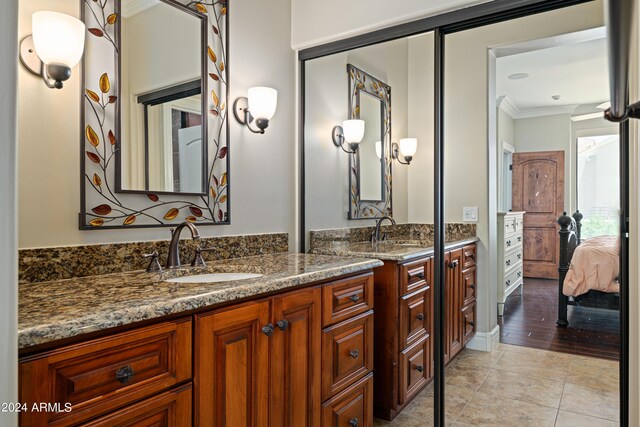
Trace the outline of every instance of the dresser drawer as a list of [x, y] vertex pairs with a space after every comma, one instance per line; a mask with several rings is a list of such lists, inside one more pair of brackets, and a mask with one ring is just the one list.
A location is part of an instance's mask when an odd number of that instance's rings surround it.
[[322, 427], [369, 427], [373, 426], [373, 374], [370, 374], [324, 404], [322, 410]]
[[21, 401], [28, 403], [48, 402], [73, 405], [70, 413], [24, 413], [20, 423], [25, 426], [56, 425], [70, 425], [92, 418], [134, 401], [142, 399], [191, 378], [192, 340], [192, 326], [190, 318], [181, 321], [167, 322], [56, 350], [20, 364]]
[[507, 216], [504, 220], [504, 225], [505, 229], [504, 232], [505, 236], [512, 234], [516, 232], [516, 217], [511, 216]]
[[169, 391], [132, 405], [103, 417], [82, 425], [82, 427], [145, 427], [149, 426], [178, 427], [190, 427], [192, 423], [192, 394], [191, 383], [176, 390]]
[[513, 267], [521, 263], [522, 263], [523, 249], [522, 245], [520, 245], [515, 248], [505, 253], [505, 259], [503, 267], [504, 270], [508, 270]]
[[323, 330], [322, 339], [322, 401], [326, 400], [339, 391], [344, 389], [358, 379], [365, 375], [373, 369], [373, 311], [369, 311], [352, 319]]
[[515, 232], [518, 233], [522, 233], [524, 228], [524, 220], [523, 216], [517, 216], [516, 219]]
[[463, 254], [462, 261], [463, 265], [462, 268], [465, 269], [476, 265], [476, 245], [475, 244], [471, 245], [463, 247]]
[[427, 288], [403, 297], [400, 302], [400, 318], [399, 322], [400, 334], [400, 348], [403, 349], [407, 347], [424, 336], [430, 334], [431, 312], [431, 287]]
[[463, 307], [475, 301], [477, 288], [476, 283], [476, 266], [463, 270], [462, 274], [463, 284]]
[[466, 345], [470, 339], [474, 336], [476, 329], [476, 306], [475, 302], [463, 308], [462, 312], [463, 322], [463, 344]]
[[511, 287], [518, 284], [522, 281], [523, 277], [523, 268], [522, 264], [519, 264], [507, 271], [505, 275], [505, 287], [507, 290]]
[[431, 259], [424, 259], [417, 261], [406, 264], [400, 266], [400, 291], [401, 295], [405, 295], [431, 284], [431, 276], [430, 272], [431, 266]]
[[428, 382], [430, 378], [431, 369], [430, 344], [431, 340], [429, 336], [422, 339], [401, 353], [400, 370], [399, 374], [400, 378], [400, 387], [399, 404], [403, 405], [417, 395]]
[[504, 250], [507, 251], [516, 247], [523, 244], [522, 243], [523, 238], [521, 232], [520, 234], [516, 234], [509, 236], [505, 236], [504, 245]]
[[370, 310], [373, 308], [373, 274], [371, 273], [349, 279], [323, 285], [322, 318], [324, 327], [334, 324]]

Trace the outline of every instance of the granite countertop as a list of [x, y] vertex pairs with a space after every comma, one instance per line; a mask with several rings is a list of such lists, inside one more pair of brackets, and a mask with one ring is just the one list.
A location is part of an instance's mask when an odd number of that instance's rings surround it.
[[[18, 341], [21, 349], [83, 334], [188, 311], [239, 299], [255, 296], [362, 271], [381, 266], [382, 262], [374, 259], [337, 257], [324, 255], [281, 253], [209, 262], [206, 268], [188, 268], [157, 273], [138, 271], [19, 285], [19, 298]], [[171, 283], [164, 280], [180, 276], [223, 272], [259, 273], [264, 275], [258, 278], [218, 283], [193, 284], [187, 283]]]
[[[377, 243], [363, 242], [354, 243], [340, 242], [319, 247], [313, 249], [311, 253], [329, 255], [354, 257], [375, 258], [381, 260], [402, 262], [426, 256], [433, 255], [434, 251], [433, 246], [433, 241], [429, 240], [407, 240], [397, 239]], [[470, 244], [478, 241], [477, 236], [464, 239], [448, 242], [444, 245], [447, 249]]]

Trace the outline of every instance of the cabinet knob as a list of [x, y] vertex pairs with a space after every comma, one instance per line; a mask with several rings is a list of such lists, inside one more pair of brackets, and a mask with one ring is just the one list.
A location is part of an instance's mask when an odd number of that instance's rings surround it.
[[272, 336], [274, 332], [274, 328], [273, 324], [269, 323], [261, 328], [262, 332], [268, 337], [270, 337]]
[[448, 264], [448, 266], [449, 268], [454, 269], [458, 266], [459, 261], [457, 260], [455, 260]]
[[517, 238], [518, 242], [521, 242], [522, 240], [522, 236], [518, 236]]
[[424, 272], [419, 272], [421, 273], [417, 273], [416, 276], [417, 277], [422, 280], [426, 277], [425, 276]]
[[470, 286], [468, 286], [472, 289], [475, 289], [475, 287], [476, 289], [475, 284], [470, 284]]
[[505, 262], [507, 266], [510, 266], [511, 264], [511, 260], [506, 260], [506, 262]]
[[508, 247], [511, 246], [511, 240], [507, 240], [509, 241], [506, 241], [506, 244]]
[[518, 253], [517, 256], [518, 259], [521, 259], [522, 258], [522, 254]]
[[507, 281], [505, 282], [508, 287], [511, 283], [510, 278], [509, 280], [505, 280]]
[[420, 314], [417, 314], [416, 318], [421, 321], [424, 320], [425, 317], [423, 313], [418, 313]]
[[358, 294], [353, 294], [350, 298], [351, 301], [354, 302], [354, 303], [359, 301], [360, 297]]
[[421, 373], [424, 371], [424, 367], [420, 365], [418, 365], [417, 367], [416, 365], [416, 370]]
[[359, 356], [359, 350], [355, 349], [357, 350], [352, 350], [349, 354], [353, 359], [357, 359]]
[[129, 366], [128, 365], [121, 368], [116, 371], [116, 378], [120, 383], [125, 384], [129, 382], [133, 377], [135, 373], [133, 369]]
[[276, 322], [276, 326], [282, 331], [285, 331], [287, 328], [289, 324], [289, 322], [285, 319], [283, 319]]
[[359, 426], [359, 422], [358, 418], [353, 418], [349, 420], [349, 425], [352, 427], [357, 427]]
[[473, 327], [475, 327], [475, 322], [473, 321], [468, 321], [468, 324]]
[[517, 274], [518, 277], [521, 277], [522, 273], [521, 271], [518, 271]]

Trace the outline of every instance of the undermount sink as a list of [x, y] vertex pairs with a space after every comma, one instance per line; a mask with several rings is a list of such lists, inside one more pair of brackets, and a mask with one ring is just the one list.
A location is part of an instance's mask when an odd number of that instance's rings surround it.
[[167, 279], [166, 282], [177, 283], [215, 283], [231, 281], [252, 279], [257, 278], [262, 276], [262, 274], [246, 273], [212, 273], [208, 274], [204, 274], [178, 277], [177, 278]]

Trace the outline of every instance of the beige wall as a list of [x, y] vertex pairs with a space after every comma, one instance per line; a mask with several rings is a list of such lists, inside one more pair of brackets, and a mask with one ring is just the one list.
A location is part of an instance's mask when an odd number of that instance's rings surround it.
[[[17, 26], [18, 4], [17, 0], [5, 0], [0, 15], [0, 57], [5, 59], [0, 62], [0, 204], [4, 213], [0, 216], [0, 304], [0, 346], [0, 402], [17, 402], [18, 395], [17, 386], [17, 306], [17, 196], [16, 175], [17, 155], [16, 132], [16, 99], [17, 61], [7, 58], [17, 58]], [[17, 414], [0, 412], [0, 425], [8, 427], [17, 426]]]
[[[212, 236], [267, 232], [289, 232], [293, 241], [295, 232], [296, 194], [294, 187], [297, 174], [294, 141], [295, 103], [295, 55], [290, 46], [290, 0], [263, 1], [249, 0], [234, 4], [230, 11], [230, 101], [246, 94], [247, 87], [265, 85], [279, 89], [278, 108], [265, 135], [254, 135], [230, 117], [231, 199], [231, 226], [201, 226], [201, 235]], [[19, 246], [23, 248], [115, 242], [169, 239], [168, 228], [88, 231], [78, 231], [78, 216], [80, 201], [79, 129], [80, 105], [79, 100], [80, 68], [75, 67], [71, 78], [61, 91], [47, 89], [43, 83], [20, 67], [19, 74]], [[21, 0], [18, 31], [21, 37], [30, 32], [30, 18], [33, 12], [40, 10], [54, 10], [78, 16], [80, 1]]]

